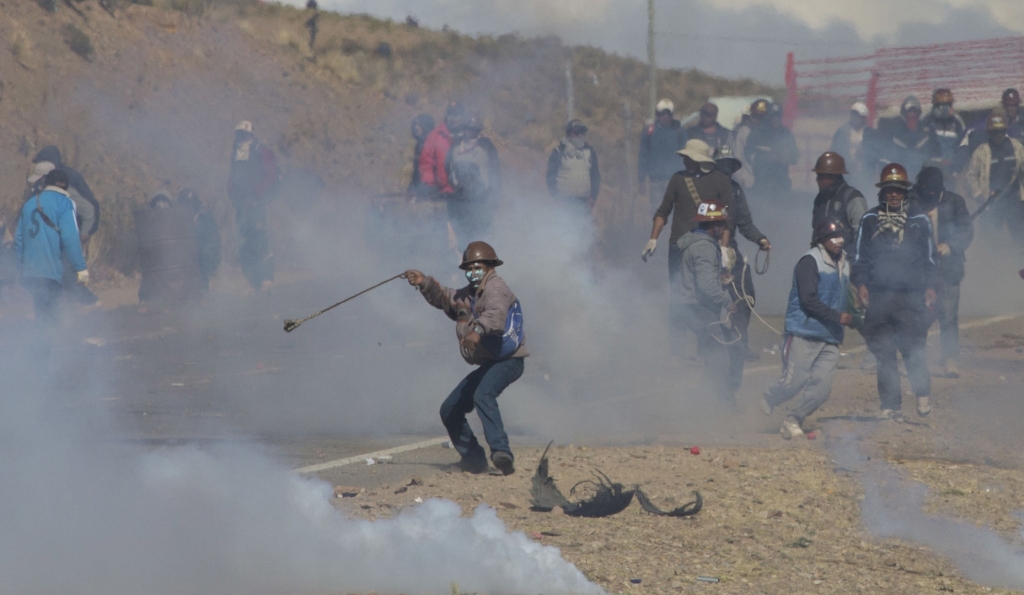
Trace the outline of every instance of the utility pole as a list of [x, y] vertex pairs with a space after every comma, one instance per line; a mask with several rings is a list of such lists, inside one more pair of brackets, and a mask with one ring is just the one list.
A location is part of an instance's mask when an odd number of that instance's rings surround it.
[[566, 60], [565, 64], [565, 68], [567, 101], [566, 105], [567, 113], [567, 121], [571, 121], [574, 117], [574, 91], [572, 71], [572, 64], [571, 60]]
[[649, 112], [651, 119], [655, 118], [655, 109], [657, 101], [657, 72], [655, 54], [655, 17], [654, 0], [648, 0], [648, 15], [649, 19], [648, 38], [649, 85]]

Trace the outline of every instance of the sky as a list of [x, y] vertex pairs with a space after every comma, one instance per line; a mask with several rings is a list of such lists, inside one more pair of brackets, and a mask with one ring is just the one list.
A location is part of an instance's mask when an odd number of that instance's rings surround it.
[[[786, 52], [794, 51], [797, 59], [824, 56], [842, 56], [868, 53], [877, 47], [924, 44], [1024, 34], [1024, 0], [655, 0], [658, 63], [663, 67], [696, 68], [726, 77], [747, 77], [774, 84], [782, 84]], [[408, 14], [418, 18], [423, 26], [438, 28], [446, 24], [459, 31], [475, 34], [557, 35], [567, 43], [593, 45], [614, 53], [646, 57], [647, 0], [394, 0], [320, 0], [321, 7], [337, 11], [364, 13], [403, 21]], [[288, 4], [303, 5], [305, 0], [284, 0]]]

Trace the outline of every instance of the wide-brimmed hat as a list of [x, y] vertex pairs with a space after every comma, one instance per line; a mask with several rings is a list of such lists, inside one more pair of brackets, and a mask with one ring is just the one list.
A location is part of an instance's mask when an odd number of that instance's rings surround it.
[[716, 163], [712, 156], [712, 149], [707, 143], [699, 139], [691, 139], [686, 142], [684, 148], [676, 153], [682, 156], [687, 157], [699, 163]]
[[27, 178], [28, 184], [34, 184], [45, 176], [56, 167], [54, 164], [48, 161], [42, 161], [35, 164], [34, 167], [33, 174]]

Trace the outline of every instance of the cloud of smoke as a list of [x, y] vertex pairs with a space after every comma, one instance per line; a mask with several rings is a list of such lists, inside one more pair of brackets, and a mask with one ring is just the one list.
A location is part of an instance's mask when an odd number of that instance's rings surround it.
[[962, 570], [967, 578], [980, 584], [1011, 589], [1024, 589], [1024, 552], [989, 529], [964, 522], [928, 515], [923, 510], [928, 492], [927, 487], [906, 477], [883, 460], [866, 458], [859, 451], [854, 436], [843, 436], [828, 445], [839, 467], [859, 471], [865, 490], [865, 497], [862, 503], [862, 518], [868, 530], [883, 538], [896, 538], [921, 544], [950, 559]]

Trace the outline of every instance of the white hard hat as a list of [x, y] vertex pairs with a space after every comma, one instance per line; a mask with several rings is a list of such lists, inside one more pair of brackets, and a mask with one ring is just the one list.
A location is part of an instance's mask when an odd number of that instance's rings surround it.
[[252, 129], [252, 122], [244, 120], [239, 122], [235, 129], [237, 131], [244, 131], [252, 134], [253, 127]]
[[55, 165], [48, 161], [41, 161], [34, 165], [33, 173], [27, 180], [29, 184], [35, 184], [40, 179], [47, 175], [51, 171], [55, 169]]
[[656, 113], [660, 113], [666, 110], [670, 112], [674, 112], [674, 105], [672, 101], [663, 97], [656, 105]]
[[868, 116], [869, 112], [868, 108], [865, 103], [861, 101], [856, 101], [851, 107], [851, 111], [856, 113], [861, 116], [866, 117]]

